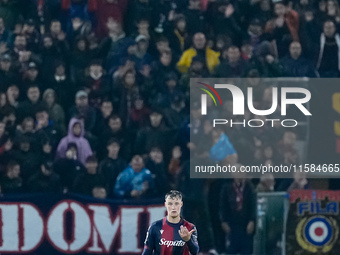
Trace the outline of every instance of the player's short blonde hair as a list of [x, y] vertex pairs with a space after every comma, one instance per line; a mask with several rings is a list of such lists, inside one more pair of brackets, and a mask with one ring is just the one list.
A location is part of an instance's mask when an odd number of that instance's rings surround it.
[[174, 199], [176, 198], [182, 200], [183, 195], [182, 194], [180, 191], [174, 190], [170, 190], [165, 196], [165, 201], [167, 198]]

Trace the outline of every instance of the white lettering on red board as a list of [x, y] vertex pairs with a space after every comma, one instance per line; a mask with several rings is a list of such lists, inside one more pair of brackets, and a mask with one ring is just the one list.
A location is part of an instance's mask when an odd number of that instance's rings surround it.
[[[140, 244], [140, 222], [142, 213], [148, 214], [148, 224], [165, 216], [166, 209], [163, 205], [155, 206], [121, 206], [114, 214], [111, 210], [110, 206], [103, 204], [90, 204], [86, 205], [74, 200], [62, 200], [52, 208], [47, 217], [45, 219], [37, 206], [30, 203], [0, 203], [0, 252], [17, 253], [17, 254], [31, 252], [39, 247], [45, 237], [54, 248], [59, 251], [64, 253], [71, 254], [86, 250], [87, 252], [105, 254], [115, 252], [116, 254], [125, 253], [141, 253], [143, 248]], [[72, 226], [67, 226], [66, 214], [71, 215]], [[67, 238], [66, 234], [67, 228], [72, 229], [72, 238]], [[113, 251], [114, 244], [119, 247]]]

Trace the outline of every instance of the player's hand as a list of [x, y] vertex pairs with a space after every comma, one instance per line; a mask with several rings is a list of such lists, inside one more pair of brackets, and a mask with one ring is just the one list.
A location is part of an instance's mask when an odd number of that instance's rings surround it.
[[230, 225], [229, 227], [228, 223], [224, 222], [222, 222], [222, 228], [225, 233], [228, 234], [231, 232]]
[[194, 229], [193, 229], [190, 231], [188, 231], [188, 230], [185, 226], [181, 225], [180, 228], [179, 233], [182, 239], [186, 242], [188, 242], [191, 238], [192, 233], [196, 230]]
[[250, 235], [253, 233], [254, 229], [254, 221], [250, 221], [247, 226], [247, 234]]

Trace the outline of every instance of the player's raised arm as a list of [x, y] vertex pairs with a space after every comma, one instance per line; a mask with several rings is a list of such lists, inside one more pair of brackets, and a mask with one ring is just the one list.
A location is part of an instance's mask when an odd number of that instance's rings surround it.
[[179, 233], [181, 237], [186, 243], [188, 247], [191, 254], [198, 254], [199, 250], [199, 247], [197, 239], [197, 230], [195, 226], [189, 231], [185, 226], [181, 226], [181, 228], [179, 231]]

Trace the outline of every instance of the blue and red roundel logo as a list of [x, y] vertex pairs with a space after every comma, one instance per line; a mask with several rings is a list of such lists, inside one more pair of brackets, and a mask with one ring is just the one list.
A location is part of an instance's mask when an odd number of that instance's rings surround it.
[[327, 244], [332, 238], [333, 234], [333, 230], [331, 224], [326, 218], [316, 217], [309, 219], [309, 220], [305, 226], [304, 233], [306, 240], [312, 244], [312, 245], [319, 246], [323, 246]]
[[330, 252], [338, 238], [339, 232], [338, 225], [335, 219], [331, 217], [325, 217], [321, 215], [319, 215], [312, 217], [306, 217], [301, 220], [298, 224], [296, 230], [296, 235], [297, 241], [302, 248], [307, 251], [314, 253], [323, 253], [325, 254]]

